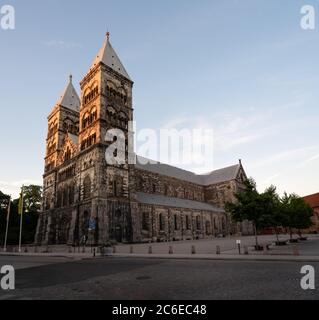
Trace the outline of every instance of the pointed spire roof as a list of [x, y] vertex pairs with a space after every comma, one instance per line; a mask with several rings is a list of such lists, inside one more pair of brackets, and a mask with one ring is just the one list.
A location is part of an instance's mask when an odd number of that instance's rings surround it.
[[98, 53], [91, 67], [92, 68], [99, 64], [101, 62], [126, 78], [130, 80], [132, 80], [131, 79], [126, 70], [115, 51], [112, 46], [110, 42], [110, 34], [111, 33], [107, 32], [105, 40], [103, 46]]
[[68, 84], [63, 93], [59, 99], [57, 103], [57, 104], [72, 110], [79, 112], [80, 108], [80, 99], [73, 85], [72, 80], [72, 75], [70, 75], [70, 79]]

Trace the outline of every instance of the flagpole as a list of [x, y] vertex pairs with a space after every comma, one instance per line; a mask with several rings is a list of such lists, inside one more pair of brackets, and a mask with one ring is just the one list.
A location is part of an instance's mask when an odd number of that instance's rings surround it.
[[7, 250], [7, 240], [8, 234], [9, 222], [10, 218], [11, 202], [11, 195], [9, 199], [8, 210], [7, 214], [6, 229], [5, 235], [4, 248], [4, 252], [8, 251]]
[[20, 225], [19, 242], [19, 253], [23, 252], [22, 251], [21, 247], [22, 243], [22, 234], [23, 218], [23, 188], [22, 186], [21, 195], [21, 204], [20, 221]]

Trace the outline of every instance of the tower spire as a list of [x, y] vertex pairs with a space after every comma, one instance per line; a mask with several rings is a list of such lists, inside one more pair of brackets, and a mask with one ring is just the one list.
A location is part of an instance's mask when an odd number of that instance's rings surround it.
[[99, 51], [93, 63], [90, 68], [90, 70], [102, 62], [105, 65], [112, 69], [116, 72], [123, 76], [127, 79], [131, 80], [126, 70], [112, 46], [110, 42], [110, 32], [107, 31], [105, 40], [103, 46]]

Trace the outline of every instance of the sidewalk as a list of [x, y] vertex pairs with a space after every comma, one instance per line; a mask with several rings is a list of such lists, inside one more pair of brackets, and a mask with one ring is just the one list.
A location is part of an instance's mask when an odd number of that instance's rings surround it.
[[98, 259], [125, 258], [148, 259], [192, 260], [205, 260], [228, 261], [273, 261], [281, 262], [279, 261], [292, 262], [319, 262], [319, 256], [304, 256], [282, 255], [265, 255], [261, 254], [251, 255], [243, 255], [236, 254], [238, 255], [223, 254], [219, 255], [207, 254], [128, 254], [116, 253], [110, 256], [106, 256], [104, 257], [99, 254], [97, 254], [95, 258], [91, 253], [71, 254], [67, 253], [63, 254], [59, 253], [7, 253], [1, 252], [0, 256], [9, 256], [32, 257], [56, 257], [67, 258], [71, 260]]
[[199, 254], [195, 255], [175, 254], [171, 255], [167, 254], [133, 254], [127, 255], [119, 254], [115, 254], [111, 257], [122, 258], [132, 258], [155, 259], [160, 259], [193, 260], [205, 260], [228, 261], [267, 261], [278, 262], [282, 261], [287, 262], [319, 262], [319, 256], [296, 256], [290, 255], [292, 256], [287, 255], [283, 256], [269, 255], [217, 255]]
[[[292, 244], [282, 247], [277, 247], [273, 245], [275, 238], [274, 236], [259, 236], [260, 244], [271, 244], [270, 251], [262, 252], [255, 251], [253, 246], [255, 241], [254, 237], [241, 237], [241, 256], [236, 245], [236, 238], [212, 239], [163, 243], [136, 244], [130, 245], [121, 244], [115, 247], [115, 252], [111, 257], [118, 258], [132, 258], [155, 259], [182, 259], [223, 260], [246, 261], [289, 261], [300, 262], [308, 261], [319, 262], [319, 236], [309, 236], [308, 242], [301, 242], [296, 245]], [[83, 248], [73, 248], [66, 246], [51, 246], [49, 247], [39, 247], [35, 253], [35, 248], [29, 248], [29, 252], [18, 253], [16, 252], [0, 252], [0, 256], [52, 257], [58, 257], [67, 258], [75, 260], [99, 258], [102, 258], [97, 247], [95, 257], [91, 248], [85, 248], [86, 252], [82, 252]], [[243, 254], [245, 245], [249, 252], [248, 256]], [[197, 254], [192, 254], [193, 246]], [[219, 248], [220, 254], [217, 254], [217, 247]], [[280, 239], [286, 239], [284, 235]], [[150, 247], [152, 253], [149, 255]]]

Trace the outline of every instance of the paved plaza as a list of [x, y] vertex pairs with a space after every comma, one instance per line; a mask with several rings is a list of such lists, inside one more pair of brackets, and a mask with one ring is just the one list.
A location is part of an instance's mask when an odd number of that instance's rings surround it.
[[[319, 235], [309, 235], [307, 241], [300, 241], [296, 244], [288, 244], [285, 246], [279, 247], [275, 245], [276, 240], [276, 236], [258, 236], [259, 244], [263, 246], [268, 245], [270, 249], [266, 252], [259, 252], [255, 251], [255, 237], [237, 237], [217, 238], [191, 241], [187, 241], [152, 243], [125, 245], [120, 244], [115, 246], [115, 251], [116, 255], [124, 256], [137, 255], [145, 255], [149, 256], [150, 252], [154, 255], [168, 255], [172, 256], [187, 255], [194, 256], [193, 251], [195, 249], [195, 255], [215, 256], [219, 249], [222, 256], [227, 256], [231, 257], [239, 256], [239, 249], [236, 241], [241, 240], [241, 255], [244, 255], [246, 247], [250, 256], [258, 256], [262, 255], [277, 256], [291, 256], [297, 254], [300, 256], [315, 257], [319, 257]], [[86, 258], [93, 257], [94, 250], [97, 257], [99, 254], [99, 248], [85, 247], [69, 247], [65, 246], [35, 247], [31, 246], [23, 249], [23, 255], [32, 255], [64, 257], [72, 257]], [[13, 246], [7, 254], [16, 254], [18, 248]], [[280, 241], [289, 240], [289, 235], [280, 235]], [[5, 253], [0, 251], [0, 255]]]

